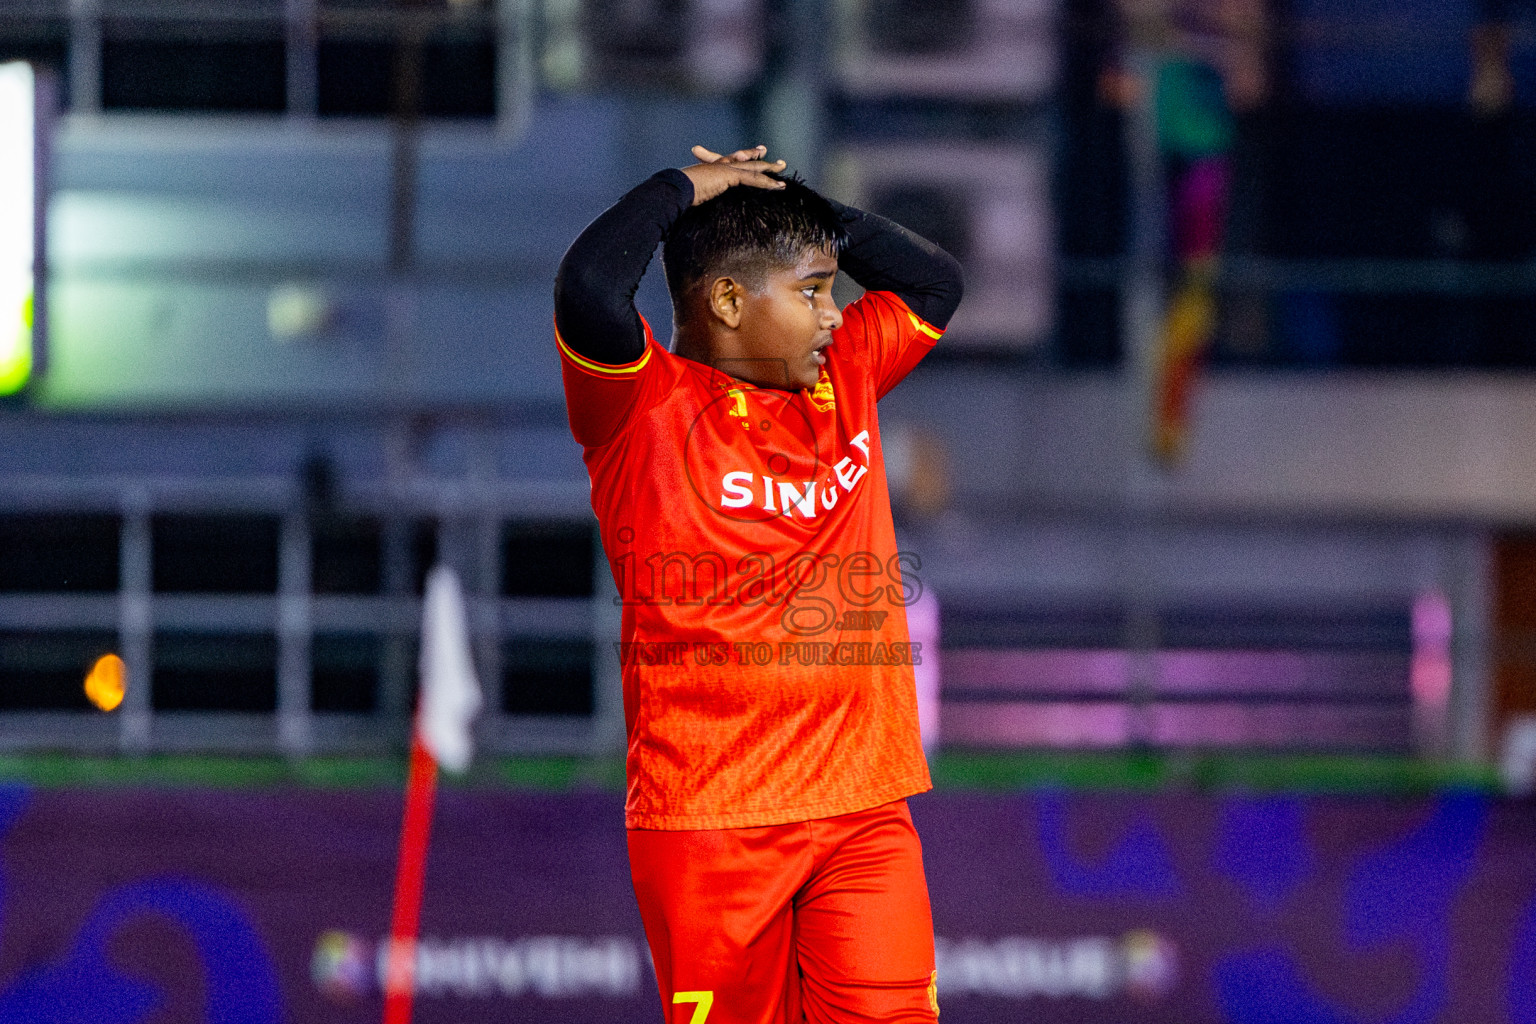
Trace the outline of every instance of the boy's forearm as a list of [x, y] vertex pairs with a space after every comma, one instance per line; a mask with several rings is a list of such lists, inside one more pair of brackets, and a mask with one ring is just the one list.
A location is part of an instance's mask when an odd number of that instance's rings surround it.
[[692, 184], [680, 170], [666, 170], [642, 182], [591, 223], [574, 242], [562, 260], [555, 282], [555, 321], [563, 342], [582, 356], [604, 364], [617, 365], [633, 361], [644, 352], [644, 334], [633, 299], [655, 249], [673, 222], [693, 200]]
[[834, 202], [849, 234], [849, 243], [839, 260], [839, 268], [867, 290], [895, 292], [923, 320], [940, 329], [945, 327], [958, 306], [963, 292], [963, 274], [959, 262], [943, 249], [885, 218]]

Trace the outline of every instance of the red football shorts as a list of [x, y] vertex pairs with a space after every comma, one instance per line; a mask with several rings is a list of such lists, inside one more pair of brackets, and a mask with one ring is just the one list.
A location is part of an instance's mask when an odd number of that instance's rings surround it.
[[936, 1022], [934, 935], [920, 846], [905, 800], [863, 811], [805, 822], [764, 827], [695, 831], [629, 830], [628, 843], [632, 876], [668, 1024], [830, 1024], [848, 1022]]

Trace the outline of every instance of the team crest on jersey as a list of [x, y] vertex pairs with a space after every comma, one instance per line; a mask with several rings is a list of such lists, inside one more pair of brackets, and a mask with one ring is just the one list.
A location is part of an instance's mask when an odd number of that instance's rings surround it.
[[727, 387], [726, 392], [729, 403], [727, 407], [727, 415], [735, 418], [740, 421], [742, 426], [746, 427], [750, 425], [750, 417], [744, 392], [740, 387]]
[[810, 401], [814, 408], [821, 412], [831, 412], [835, 407], [835, 395], [833, 385], [824, 367], [820, 371], [819, 380], [810, 394]]

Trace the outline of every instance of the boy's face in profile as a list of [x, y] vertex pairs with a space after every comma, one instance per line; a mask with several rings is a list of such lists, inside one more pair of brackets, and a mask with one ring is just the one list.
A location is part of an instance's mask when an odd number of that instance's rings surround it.
[[716, 367], [733, 376], [762, 386], [793, 389], [814, 388], [826, 359], [823, 350], [832, 343], [832, 331], [841, 326], [844, 317], [832, 299], [832, 284], [838, 269], [837, 259], [825, 249], [806, 249], [795, 263], [772, 265], [763, 275], [761, 288], [744, 288], [741, 292], [740, 321], [730, 343], [731, 351], [716, 352]]

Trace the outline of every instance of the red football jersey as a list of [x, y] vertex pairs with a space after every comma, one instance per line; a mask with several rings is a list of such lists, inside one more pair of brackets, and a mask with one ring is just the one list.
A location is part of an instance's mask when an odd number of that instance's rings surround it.
[[815, 389], [791, 391], [755, 387], [662, 348], [645, 325], [646, 347], [640, 359], [623, 366], [600, 365], [575, 353], [558, 337], [571, 429], [583, 448], [602, 540], [623, 604], [620, 650], [628, 742], [626, 824], [633, 829], [715, 829], [769, 825], [845, 814], [923, 791], [931, 786], [919, 736], [912, 666], [927, 654], [909, 643], [905, 609], [919, 594], [916, 557], [897, 552], [875, 405], [930, 349], [940, 334], [891, 293], [869, 292], [847, 308]]

